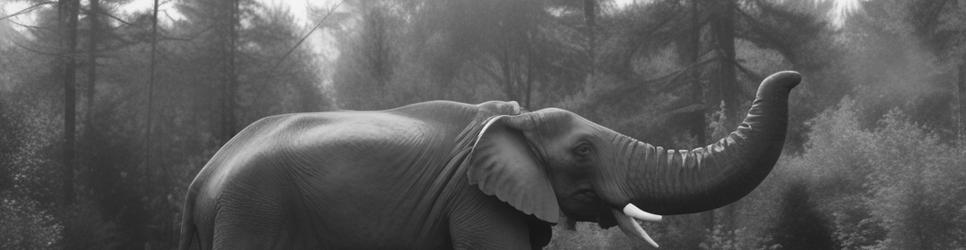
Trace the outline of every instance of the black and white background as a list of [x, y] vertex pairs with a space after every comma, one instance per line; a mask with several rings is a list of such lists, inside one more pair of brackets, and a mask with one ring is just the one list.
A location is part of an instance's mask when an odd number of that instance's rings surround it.
[[[349, 109], [383, 109], [421, 101], [440, 99], [477, 103], [488, 100], [515, 100], [529, 110], [559, 106], [606, 126], [663, 147], [686, 148], [707, 145], [733, 130], [749, 105], [761, 78], [779, 70], [799, 70], [805, 79], [790, 101], [789, 133], [781, 160], [763, 184], [741, 201], [708, 213], [667, 217], [663, 223], [648, 224], [648, 232], [667, 249], [954, 249], [966, 245], [966, 99], [966, 1], [958, 0], [377, 0], [334, 1], [232, 0], [139, 0], [1, 0], [0, 5], [0, 249], [175, 249], [185, 191], [196, 173], [223, 143], [252, 121], [272, 114]], [[574, 231], [556, 228], [549, 249], [650, 249], [645, 243], [626, 238], [618, 229], [580, 223]]]

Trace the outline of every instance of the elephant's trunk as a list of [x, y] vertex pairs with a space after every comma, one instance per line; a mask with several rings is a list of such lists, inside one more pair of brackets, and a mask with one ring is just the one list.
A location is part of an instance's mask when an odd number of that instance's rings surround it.
[[788, 94], [802, 79], [797, 72], [786, 71], [771, 75], [761, 83], [754, 102], [747, 116], [735, 131], [717, 142], [707, 146], [691, 150], [668, 150], [625, 137], [624, 158], [628, 167], [623, 189], [628, 201], [649, 212], [666, 215], [698, 212], [717, 208], [736, 201], [750, 192], [767, 176], [781, 153], [786, 131], [788, 111]]

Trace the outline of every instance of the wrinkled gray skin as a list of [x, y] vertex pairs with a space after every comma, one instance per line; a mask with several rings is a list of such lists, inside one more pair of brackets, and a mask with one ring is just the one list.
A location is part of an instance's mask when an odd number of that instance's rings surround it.
[[442, 101], [420, 103], [383, 111], [347, 111], [278, 115], [259, 120], [244, 129], [215, 154], [190, 185], [185, 204], [180, 248], [223, 249], [452, 249], [526, 249], [544, 246], [550, 239], [549, 225], [562, 217], [614, 226], [614, 217], [610, 212], [631, 202], [647, 212], [668, 215], [704, 211], [726, 205], [747, 194], [763, 180], [779, 157], [785, 136], [788, 92], [801, 80], [795, 72], [778, 72], [762, 82], [748, 116], [735, 132], [716, 143], [692, 150], [665, 150], [615, 132], [565, 110], [552, 108], [523, 113], [515, 102], [488, 102], [476, 105]]

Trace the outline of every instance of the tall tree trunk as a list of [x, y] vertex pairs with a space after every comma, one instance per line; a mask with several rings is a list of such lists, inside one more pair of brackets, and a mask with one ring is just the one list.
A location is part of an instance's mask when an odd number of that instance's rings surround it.
[[236, 105], [235, 96], [238, 81], [236, 65], [237, 59], [237, 41], [239, 37], [237, 28], [239, 24], [239, 0], [230, 0], [227, 19], [222, 21], [228, 35], [227, 39], [223, 45], [225, 53], [223, 60], [223, 80], [222, 101], [223, 105], [222, 110], [222, 143], [226, 142], [234, 136], [236, 119], [234, 114]]
[[73, 202], [74, 198], [75, 131], [76, 107], [76, 66], [75, 57], [77, 50], [77, 33], [79, 4], [79, 0], [60, 0], [58, 12], [60, 18], [61, 34], [61, 38], [64, 46], [61, 56], [62, 78], [64, 85], [65, 94], [64, 103], [64, 130], [63, 159], [63, 204], [65, 208], [70, 206]]
[[[713, 19], [711, 25], [717, 51], [719, 55], [719, 61], [716, 74], [716, 81], [719, 82], [718, 89], [720, 99], [723, 103], [723, 113], [725, 117], [724, 121], [725, 131], [732, 131], [737, 127], [738, 119], [739, 101], [737, 95], [738, 91], [738, 85], [736, 77], [736, 73], [735, 32], [734, 18], [737, 6], [735, 0], [722, 0], [716, 2], [717, 5], [713, 14]], [[739, 203], [734, 203], [720, 209], [722, 215], [717, 224], [722, 225], [722, 229], [726, 232], [734, 229], [736, 213]]]
[[[98, 0], [89, 0], [88, 22], [89, 28], [87, 50], [87, 84], [85, 92], [85, 116], [83, 137], [85, 142], [85, 160], [86, 170], [90, 173], [94, 172], [93, 165], [93, 161], [96, 151], [94, 149], [96, 145], [94, 114], [94, 103], [96, 91], [97, 67], [97, 57], [98, 55], [97, 48], [99, 36], [98, 32], [100, 27], [99, 20], [99, 15], [100, 9]], [[88, 178], [85, 182], [92, 184], [93, 179]]]
[[596, 64], [597, 55], [596, 46], [597, 48], [596, 28], [597, 26], [598, 0], [584, 0], [584, 11], [586, 34], [588, 40], [587, 43], [587, 52], [589, 69], [588, 76], [593, 76], [597, 70], [597, 62]]
[[389, 51], [387, 21], [386, 14], [381, 9], [377, 8], [371, 11], [370, 20], [371, 28], [374, 35], [373, 44], [375, 51], [370, 57], [372, 61], [371, 63], [377, 82], [377, 86], [380, 90], [384, 90], [390, 80], [389, 61], [390, 58]]
[[527, 50], [526, 57], [526, 70], [524, 91], [524, 108], [529, 109], [532, 107], [531, 99], [532, 97], [532, 87], [534, 79], [535, 56], [533, 44], [533, 34], [527, 32], [527, 42], [526, 46]]
[[158, 26], [158, 14], [159, 0], [154, 0], [152, 19], [152, 28], [151, 47], [149, 71], [146, 111], [146, 120], [145, 131], [143, 163], [146, 170], [150, 169], [152, 152], [153, 112], [154, 91], [156, 76], [156, 65]]
[[957, 118], [956, 130], [958, 137], [958, 142], [960, 146], [966, 144], [966, 55], [964, 55], [964, 61], [959, 65], [958, 80], [956, 83], [956, 98], [957, 102], [954, 106], [955, 114], [954, 114]]
[[88, 135], [92, 131], [93, 125], [93, 115], [94, 99], [96, 91], [96, 78], [97, 66], [96, 61], [98, 52], [97, 51], [97, 47], [99, 35], [99, 15], [100, 9], [99, 4], [99, 0], [89, 0], [88, 23], [90, 27], [87, 48], [87, 61], [88, 65], [87, 72], [86, 103], [85, 124], [87, 131], [84, 135]]
[[[700, 22], [700, 12], [698, 0], [692, 0], [690, 3], [690, 30], [687, 40], [687, 47], [684, 51], [688, 66], [689, 64], [688, 80], [691, 84], [691, 98], [693, 103], [704, 105], [704, 87], [700, 80], [701, 71], [698, 67], [698, 62], [701, 51], [701, 31], [703, 26]], [[690, 119], [691, 126], [690, 130], [695, 137], [697, 146], [708, 145], [706, 133], [707, 125], [705, 119], [706, 107], [693, 112]], [[714, 230], [715, 221], [714, 210], [701, 213], [700, 218], [705, 228], [709, 231]]]
[[[158, 23], [159, 0], [153, 0], [152, 18], [151, 49], [149, 66], [147, 99], [145, 133], [143, 153], [144, 158], [142, 165], [145, 170], [141, 172], [147, 177], [146, 180], [151, 180], [149, 173], [153, 169], [151, 166], [151, 160], [154, 142], [153, 141], [154, 91], [156, 80], [157, 53]], [[145, 242], [146, 248], [150, 247], [149, 243], [152, 235], [144, 229], [141, 236], [149, 242]], [[143, 194], [150, 194], [150, 186], [156, 186], [157, 184], [144, 185]], [[161, 239], [166, 239], [169, 234], [169, 230], [161, 230]], [[160, 180], [167, 180], [165, 169], [160, 170], [161, 175]]]
[[[688, 35], [688, 49], [684, 50], [687, 59], [688, 65], [692, 65], [688, 69], [688, 80], [691, 84], [691, 98], [693, 103], [700, 104], [704, 104], [704, 89], [700, 77], [701, 71], [697, 67], [701, 49], [701, 24], [699, 18], [699, 10], [697, 0], [692, 0], [690, 8], [690, 25], [691, 29]], [[692, 125], [691, 130], [692, 134], [696, 136], [696, 144], [700, 146], [707, 145], [706, 132], [707, 126], [705, 120], [705, 109], [701, 109], [694, 112], [691, 121]]]
[[734, 17], [736, 9], [736, 5], [735, 0], [723, 0], [717, 2], [716, 10], [713, 15], [712, 30], [715, 40], [716, 49], [719, 54], [719, 62], [716, 76], [716, 81], [720, 83], [718, 90], [721, 101], [724, 103], [724, 113], [726, 117], [726, 130], [730, 131], [735, 129], [737, 125], [738, 106], [739, 106], [737, 95], [738, 88], [736, 76], [736, 69], [734, 63], [736, 63], [735, 44], [734, 45], [735, 36]]
[[504, 45], [502, 49], [501, 62], [501, 66], [503, 77], [503, 86], [505, 94], [507, 99], [512, 100], [518, 100], [518, 96], [516, 90], [514, 82], [514, 74], [513, 69], [514, 65], [513, 61], [514, 61], [511, 55], [510, 48], [513, 45], [509, 37], [505, 37], [504, 42], [503, 40]]

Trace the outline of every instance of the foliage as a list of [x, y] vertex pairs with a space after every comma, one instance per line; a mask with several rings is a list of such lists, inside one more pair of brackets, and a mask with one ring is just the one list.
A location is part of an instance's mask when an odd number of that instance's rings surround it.
[[[0, 177], [9, 182], [4, 187], [28, 198], [41, 202], [45, 206], [51, 206], [60, 195], [54, 190], [59, 190], [58, 177], [62, 174], [58, 171], [59, 163], [54, 159], [59, 148], [58, 139], [61, 135], [57, 114], [56, 98], [50, 98], [58, 91], [46, 91], [52, 86], [48, 85], [33, 89], [19, 88], [16, 94], [2, 94], [3, 99], [0, 117], [0, 123], [4, 123], [4, 130], [0, 132], [4, 138], [4, 151], [0, 153], [3, 160], [0, 165], [5, 176]], [[17, 81], [34, 80], [47, 80], [40, 76], [32, 75], [25, 79], [17, 79]]]
[[616, 226], [606, 230], [601, 229], [595, 225], [588, 223], [578, 223], [574, 229], [565, 229], [560, 226], [553, 227], [553, 239], [547, 247], [549, 249], [606, 249], [627, 248], [631, 246], [629, 241], [620, 241], [619, 239], [624, 236], [622, 232]]
[[792, 163], [793, 167], [809, 171], [809, 182], [814, 191], [819, 209], [832, 216], [833, 232], [838, 246], [844, 248], [893, 249], [897, 248], [946, 249], [961, 243], [963, 228], [963, 197], [966, 192], [958, 182], [966, 173], [963, 168], [964, 151], [962, 146], [950, 145], [940, 141], [937, 134], [909, 120], [900, 110], [889, 111], [872, 129], [861, 129], [856, 113], [863, 112], [850, 100], [845, 100], [837, 109], [828, 111], [811, 122], [813, 129], [805, 153]]
[[937, 135], [910, 121], [901, 112], [894, 110], [886, 114], [874, 134], [872, 148], [868, 148], [869, 160], [874, 170], [868, 177], [866, 184], [871, 190], [865, 201], [871, 212], [888, 231], [886, 239], [875, 246], [881, 249], [909, 248], [930, 249], [947, 249], [961, 245], [962, 233], [966, 226], [960, 219], [966, 216], [961, 209], [966, 206], [966, 189], [958, 183], [966, 176], [966, 170], [962, 169], [966, 161], [966, 156], [962, 147], [954, 147], [941, 143]]
[[773, 234], [773, 241], [775, 248], [784, 249], [833, 249], [835, 248], [831, 230], [824, 214], [819, 211], [809, 197], [808, 186], [802, 181], [791, 183], [783, 196], [783, 202]]
[[7, 249], [58, 249], [58, 244], [61, 238], [63, 227], [53, 215], [50, 211], [43, 209], [41, 204], [33, 200], [18, 197], [10, 192], [2, 192], [0, 195], [0, 248]]
[[120, 238], [122, 235], [117, 224], [113, 222], [110, 218], [105, 218], [98, 210], [97, 205], [89, 200], [84, 199], [81, 203], [77, 204], [70, 208], [66, 229], [63, 233], [64, 240], [59, 243], [66, 248], [87, 249], [118, 249], [123, 242]]
[[833, 230], [838, 246], [851, 249], [856, 249], [871, 245], [880, 237], [883, 229], [873, 221], [860, 197], [866, 192], [864, 182], [871, 169], [863, 154], [856, 151], [871, 143], [872, 134], [859, 127], [854, 101], [846, 98], [837, 109], [826, 111], [810, 122], [811, 132], [804, 153], [792, 160], [791, 168], [801, 170], [811, 185], [812, 191], [821, 211], [832, 216]]
[[[75, 172], [75, 204], [61, 204], [61, 152], [63, 92], [55, 58], [44, 53], [57, 49], [56, 10], [42, 6], [37, 12], [37, 28], [29, 29], [20, 36], [3, 37], [0, 84], [0, 180], [3, 203], [2, 243], [19, 244], [14, 249], [53, 247], [96, 249], [172, 248], [176, 245], [183, 198], [187, 185], [218, 147], [219, 121], [207, 117], [217, 117], [225, 111], [219, 104], [223, 88], [212, 65], [219, 65], [219, 52], [210, 49], [221, 37], [206, 26], [213, 22], [212, 5], [196, 1], [179, 3], [187, 19], [161, 26], [156, 73], [154, 123], [150, 145], [145, 140], [148, 67], [150, 63], [150, 15], [145, 13], [121, 14], [112, 12], [120, 2], [102, 1], [103, 10], [113, 21], [103, 23], [96, 67], [95, 96], [77, 99], [80, 104], [92, 103], [91, 107], [78, 110], [77, 166]], [[238, 87], [230, 96], [238, 102], [234, 112], [238, 128], [263, 116], [282, 113], [325, 110], [328, 106], [327, 96], [322, 95], [316, 60], [306, 47], [297, 48], [282, 62], [282, 58], [303, 34], [303, 27], [294, 26], [290, 12], [283, 8], [242, 1], [244, 24], [239, 32]], [[82, 35], [86, 32], [87, 12], [82, 10]], [[87, 74], [77, 74], [77, 83], [87, 83]], [[89, 70], [94, 64], [79, 64], [79, 71]], [[87, 84], [78, 84], [79, 94], [89, 90]], [[29, 231], [36, 237], [21, 237]], [[90, 40], [83, 36], [82, 44]]]
[[704, 241], [699, 244], [700, 249], [727, 249], [731, 250], [738, 249], [762, 249], [767, 250], [774, 249], [778, 249], [779, 245], [762, 246], [767, 239], [753, 236], [750, 237], [746, 236], [747, 232], [742, 228], [731, 230], [727, 230], [721, 225], [715, 225], [714, 229], [708, 233], [708, 237]]

